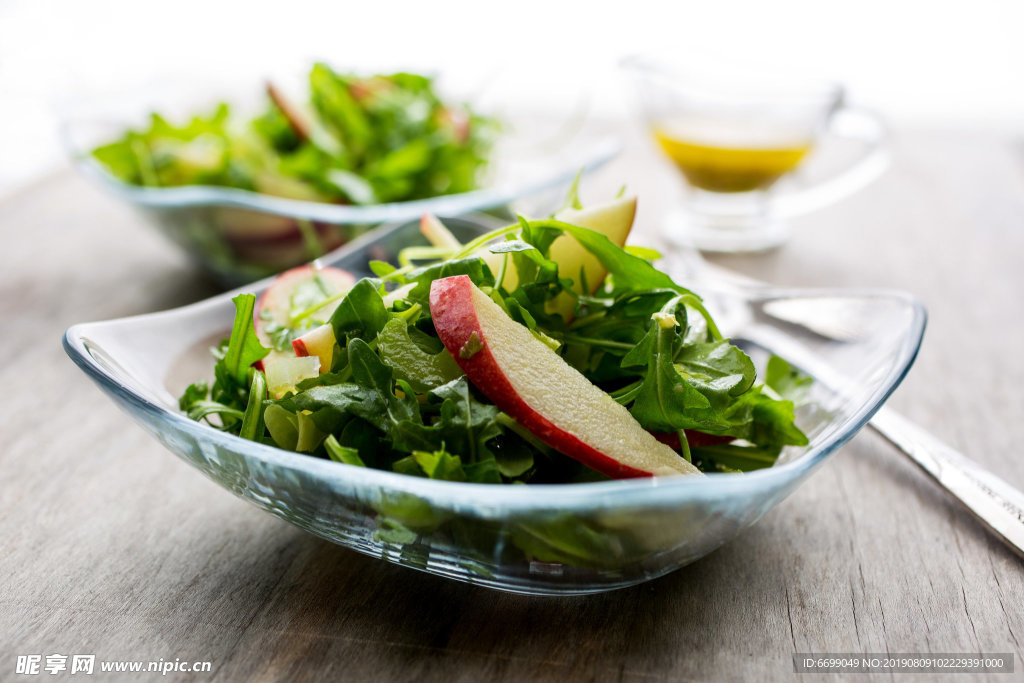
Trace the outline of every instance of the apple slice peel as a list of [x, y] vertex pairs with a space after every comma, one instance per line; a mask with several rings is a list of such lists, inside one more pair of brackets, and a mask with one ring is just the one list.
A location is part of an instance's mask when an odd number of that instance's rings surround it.
[[509, 316], [464, 274], [433, 281], [430, 294], [430, 308], [435, 327], [442, 342], [474, 385], [500, 408], [546, 444], [596, 470], [614, 478], [623, 478], [689, 474], [699, 474], [699, 470], [649, 433], [620, 405]]

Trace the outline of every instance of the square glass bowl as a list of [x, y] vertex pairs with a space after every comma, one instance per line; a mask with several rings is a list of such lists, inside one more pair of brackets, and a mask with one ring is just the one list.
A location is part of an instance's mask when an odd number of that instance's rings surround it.
[[[177, 396], [189, 382], [211, 377], [213, 364], [206, 349], [229, 332], [234, 313], [231, 292], [171, 311], [72, 326], [63, 337], [67, 353], [116, 403], [166, 447], [232, 493], [281, 518], [333, 542], [376, 557], [438, 575], [506, 591], [536, 594], [585, 594], [638, 584], [693, 562], [736, 536], [789, 494], [869, 420], [907, 373], [920, 346], [926, 317], [922, 304], [902, 292], [741, 288], [709, 281], [694, 285], [717, 318], [724, 333], [746, 349], [762, 369], [768, 353], [777, 353], [816, 376], [810, 402], [797, 411], [797, 422], [811, 440], [807, 447], [788, 449], [773, 467], [749, 473], [642, 479], [558, 485], [505, 486], [438, 481], [336, 463], [244, 440], [191, 420], [177, 410]], [[335, 254], [330, 265], [365, 274], [368, 260], [393, 258], [398, 249], [421, 240], [416, 224], [405, 224], [369, 234]], [[463, 238], [480, 231], [472, 221], [446, 221]], [[270, 284], [266, 279], [243, 289], [258, 294]]]

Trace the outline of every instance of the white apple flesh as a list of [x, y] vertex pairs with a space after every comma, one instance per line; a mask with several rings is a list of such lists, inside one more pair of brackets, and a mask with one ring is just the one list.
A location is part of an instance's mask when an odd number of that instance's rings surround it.
[[426, 213], [421, 217], [420, 226], [421, 235], [422, 233], [433, 246], [458, 251], [463, 245], [438, 218], [432, 214]]
[[[554, 218], [562, 222], [591, 229], [604, 235], [613, 243], [620, 247], [624, 246], [634, 222], [637, 205], [637, 197], [622, 197], [606, 203], [582, 209], [567, 209], [556, 214]], [[600, 288], [607, 272], [598, 259], [585, 249], [570, 235], [562, 235], [551, 244], [549, 257], [559, 264], [560, 276], [573, 278], [575, 292], [591, 294]], [[584, 292], [582, 285], [585, 279], [588, 291]]]
[[268, 391], [274, 398], [280, 398], [293, 389], [301, 380], [318, 377], [320, 369], [320, 360], [314, 356], [308, 357], [286, 357], [280, 358], [271, 363], [267, 364], [264, 371], [267, 383]]
[[333, 329], [330, 324], [324, 324], [312, 330], [292, 341], [292, 346], [296, 356], [301, 357], [316, 356], [320, 362], [320, 372], [328, 372], [332, 366], [334, 349], [336, 341]]
[[641, 477], [700, 473], [695, 467], [649, 433], [620, 405], [509, 316], [464, 275], [433, 281], [430, 294], [430, 308], [435, 328], [442, 342], [474, 385], [502, 410], [546, 444], [596, 470], [614, 478]]

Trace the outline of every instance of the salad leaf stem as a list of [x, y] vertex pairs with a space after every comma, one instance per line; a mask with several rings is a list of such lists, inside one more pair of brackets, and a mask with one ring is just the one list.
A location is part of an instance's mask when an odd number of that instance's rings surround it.
[[405, 276], [417, 268], [413, 265], [408, 265], [394, 270], [384, 275], [379, 276], [382, 281], [390, 282], [393, 281], [400, 281], [404, 280]]
[[203, 400], [199, 400], [190, 404], [188, 411], [189, 417], [195, 420], [200, 420], [214, 414], [229, 417], [241, 421], [244, 416], [244, 412], [236, 408], [233, 408], [217, 401]]
[[625, 386], [615, 391], [608, 393], [612, 398], [622, 405], [627, 405], [633, 401], [640, 392], [643, 384], [643, 380], [637, 380], [632, 383]]
[[402, 249], [398, 256], [399, 265], [403, 268], [410, 268], [414, 267], [413, 261], [446, 259], [451, 255], [452, 250], [446, 247], [428, 246], [412, 246]]
[[552, 449], [523, 427], [513, 418], [504, 412], [498, 412], [496, 419], [497, 423], [513, 432], [523, 439], [539, 451], [548, 454], [552, 453]]
[[680, 443], [681, 454], [687, 461], [692, 463], [692, 456], [685, 429], [678, 429], [677, 432]]
[[341, 445], [335, 436], [331, 433], [324, 442], [324, 447], [329, 457], [333, 460], [343, 463], [363, 467], [367, 467], [359, 455], [357, 449], [348, 447]]
[[501, 288], [511, 257], [509, 253], [505, 253], [502, 258], [502, 262], [497, 275], [494, 287], [497, 290]]
[[298, 228], [308, 255], [310, 260], [316, 259], [323, 255], [325, 251], [314, 227], [310, 221], [305, 219], [296, 219], [296, 224]]
[[416, 319], [419, 315], [423, 308], [420, 303], [413, 303], [407, 310], [394, 314], [394, 317], [406, 321], [411, 321]]
[[253, 372], [253, 377], [250, 385], [247, 406], [243, 416], [239, 437], [250, 440], [258, 441], [264, 432], [263, 419], [263, 403], [267, 393], [266, 381], [263, 373], [257, 370]]
[[458, 260], [471, 256], [477, 251], [489, 242], [499, 237], [512, 234], [521, 229], [519, 222], [511, 225], [491, 231], [480, 236], [467, 243], [461, 250], [451, 257], [452, 260]]
[[600, 311], [588, 315], [575, 318], [569, 326], [570, 330], [584, 327], [591, 323], [600, 321], [606, 318], [606, 311]]
[[593, 338], [570, 334], [562, 334], [549, 330], [548, 335], [564, 343], [587, 345], [591, 347], [621, 350], [630, 350], [636, 345], [625, 342], [618, 342], [613, 340]]

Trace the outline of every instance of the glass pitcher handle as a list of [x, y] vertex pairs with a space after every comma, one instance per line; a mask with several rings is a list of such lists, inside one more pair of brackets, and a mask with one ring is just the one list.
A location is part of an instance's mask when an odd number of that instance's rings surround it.
[[876, 179], [887, 169], [891, 157], [887, 129], [879, 117], [866, 110], [853, 107], [845, 107], [836, 111], [830, 118], [827, 132], [835, 137], [862, 142], [865, 147], [863, 154], [848, 168], [807, 188], [780, 195], [771, 200], [773, 212], [782, 217], [798, 216], [830, 205], [858, 191]]

